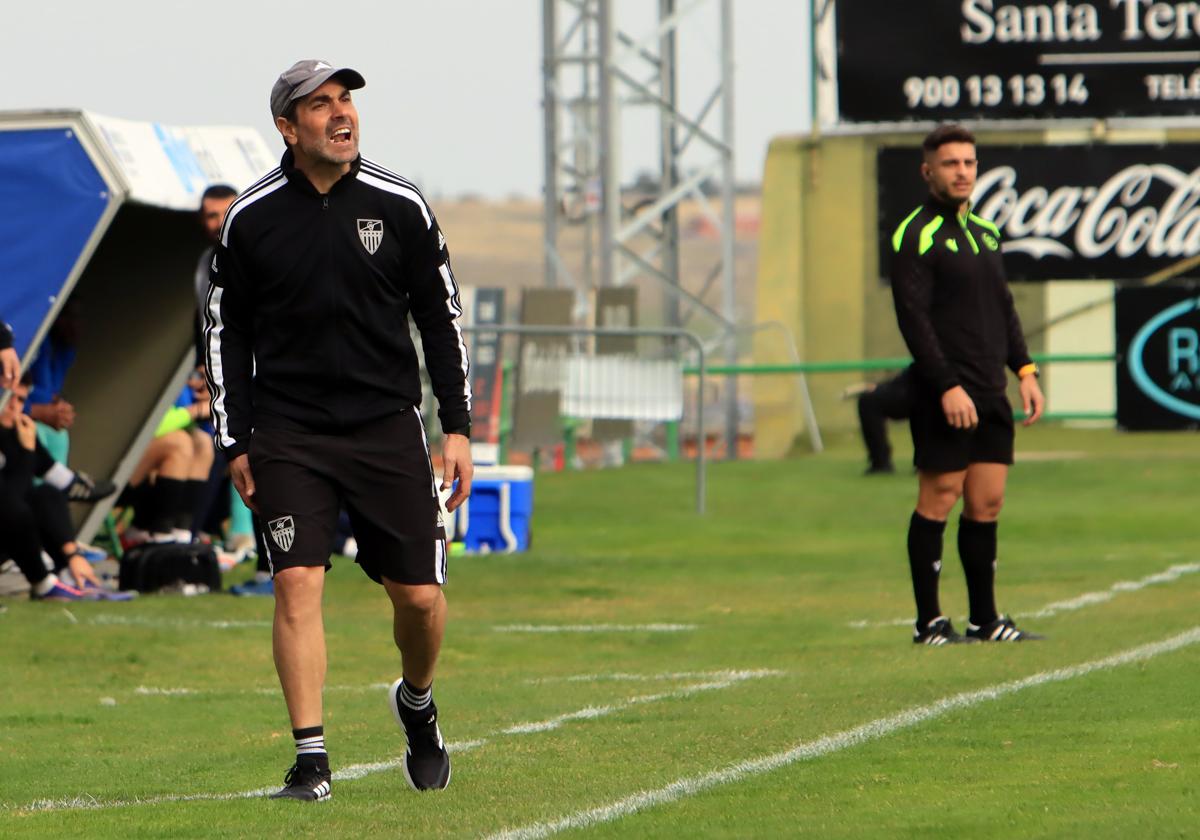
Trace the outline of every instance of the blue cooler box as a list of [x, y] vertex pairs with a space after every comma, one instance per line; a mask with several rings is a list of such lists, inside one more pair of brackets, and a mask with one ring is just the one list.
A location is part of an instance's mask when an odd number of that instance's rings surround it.
[[533, 469], [526, 466], [476, 466], [470, 498], [456, 513], [455, 531], [460, 534], [465, 533], [463, 540], [467, 551], [478, 552], [499, 551], [510, 552], [527, 550], [530, 542], [533, 495]]

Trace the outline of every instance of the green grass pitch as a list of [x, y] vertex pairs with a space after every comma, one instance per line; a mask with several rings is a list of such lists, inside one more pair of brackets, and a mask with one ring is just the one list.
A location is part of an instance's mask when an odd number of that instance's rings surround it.
[[[999, 603], [1024, 626], [1049, 635], [1047, 642], [926, 649], [910, 643], [911, 596], [903, 544], [916, 486], [911, 475], [863, 478], [858, 444], [845, 439], [823, 455], [712, 466], [707, 516], [693, 513], [693, 470], [686, 463], [537, 477], [533, 550], [526, 554], [452, 558], [448, 589], [451, 617], [435, 690], [455, 767], [447, 792], [410, 793], [396, 764], [404, 742], [392, 723], [382, 688], [399, 674], [386, 597], [347, 560], [338, 560], [328, 579], [325, 615], [330, 654], [325, 726], [335, 775], [333, 800], [315, 806], [242, 795], [278, 785], [292, 758], [291, 737], [270, 656], [269, 599], [144, 597], [131, 604], [48, 605], [8, 599], [0, 624], [0, 836], [117, 838], [318, 837], [538, 837], [1102, 838], [1195, 836], [1200, 822], [1200, 738], [1195, 689], [1200, 656], [1200, 553], [1196, 508], [1200, 444], [1194, 435], [1129, 435], [1048, 427], [1018, 432], [1018, 455], [1000, 528]], [[960, 625], [966, 602], [951, 520], [941, 585], [944, 608]]]

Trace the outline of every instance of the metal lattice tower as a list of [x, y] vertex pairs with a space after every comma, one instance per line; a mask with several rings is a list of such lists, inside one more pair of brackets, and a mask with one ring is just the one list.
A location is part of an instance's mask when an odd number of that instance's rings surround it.
[[[729, 363], [736, 363], [734, 280], [734, 126], [732, 0], [657, 0], [657, 14], [646, 32], [635, 36], [617, 21], [618, 0], [543, 0], [543, 49], [545, 276], [549, 286], [569, 285], [575, 289], [579, 315], [587, 311], [590, 290], [598, 286], [623, 285], [640, 276], [654, 278], [663, 289], [663, 325], [680, 328], [699, 315], [717, 327], [723, 338]], [[689, 57], [689, 69], [707, 58], [717, 63], [715, 88], [688, 114], [679, 105], [679, 35], [706, 15], [716, 16], [720, 40], [710, 56]], [[701, 288], [690, 292], [680, 284], [679, 209], [684, 201], [694, 201], [719, 233], [720, 256]], [[622, 183], [622, 125], [637, 109], [650, 109], [658, 123], [658, 153], [649, 192]], [[736, 379], [730, 378], [725, 395], [726, 452], [736, 453], [737, 411]], [[582, 259], [574, 272], [563, 258], [560, 237], [569, 226], [581, 226]], [[718, 280], [721, 290], [719, 310], [706, 304], [703, 299]]]

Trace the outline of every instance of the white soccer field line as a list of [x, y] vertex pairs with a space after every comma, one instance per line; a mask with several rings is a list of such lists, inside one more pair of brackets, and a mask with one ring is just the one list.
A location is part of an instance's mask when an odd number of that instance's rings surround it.
[[1066, 681], [1100, 671], [1147, 660], [1200, 642], [1200, 626], [1161, 641], [1140, 646], [1099, 660], [1040, 673], [994, 686], [949, 696], [926, 706], [916, 707], [814, 740], [802, 742], [787, 750], [739, 762], [718, 770], [678, 779], [660, 788], [639, 792], [607, 804], [573, 813], [553, 821], [535, 823], [515, 829], [507, 829], [488, 836], [487, 840], [537, 840], [565, 831], [613, 821], [647, 809], [670, 803], [716, 787], [736, 783], [801, 761], [813, 759], [872, 741], [950, 713], [1046, 684]]
[[[132, 694], [143, 697], [168, 697], [254, 694], [268, 696], [280, 696], [282, 692], [279, 686], [223, 690], [209, 689], [197, 689], [185, 687], [160, 687], [139, 685], [132, 690]], [[371, 683], [352, 685], [328, 685], [323, 688], [323, 692], [354, 693], [387, 689], [392, 683]]]
[[497, 625], [492, 628], [496, 632], [546, 634], [569, 633], [626, 633], [637, 632], [666, 633], [687, 632], [697, 629], [697, 625], [691, 624], [661, 623], [650, 623], [648, 624], [609, 624], [543, 625], [525, 624]]
[[[672, 633], [689, 632], [697, 629], [697, 625], [682, 623], [647, 623], [643, 624], [589, 624], [555, 625], [515, 624], [493, 626], [492, 632], [540, 634], [598, 633]], [[202, 627], [216, 629], [269, 628], [273, 625], [270, 620], [226, 620], [170, 619], [121, 615], [106, 613], [88, 619], [90, 624], [140, 626], [162, 628], [185, 628]], [[78, 623], [74, 616], [67, 613], [69, 619]]]
[[[586, 674], [532, 679], [526, 680], [526, 684], [614, 682], [655, 682], [695, 680], [731, 680], [735, 681], [781, 675], [782, 671], [766, 669], [732, 670], [721, 670], [640, 674], [616, 672], [608, 674]], [[215, 689], [200, 689], [178, 686], [170, 687], [140, 685], [131, 690], [135, 696], [168, 698], [177, 697], [193, 697], [217, 695], [251, 695], [281, 696], [282, 692], [278, 686], [219, 690]], [[387, 689], [391, 682], [363, 684], [328, 685], [322, 690], [326, 693], [357, 693]]]
[[[1131, 581], [1118, 581], [1107, 589], [1085, 593], [1070, 599], [1053, 602], [1033, 612], [1021, 612], [1018, 617], [1036, 619], [1049, 617], [1059, 613], [1073, 611], [1110, 601], [1119, 594], [1139, 591], [1150, 586], [1174, 582], [1186, 575], [1200, 572], [1200, 563], [1173, 564], [1164, 571]], [[867, 629], [883, 627], [912, 626], [914, 620], [910, 617], [880, 621], [858, 620], [848, 622], [847, 626], [856, 629]]]
[[269, 628], [273, 625], [270, 620], [212, 620], [190, 619], [166, 619], [105, 613], [90, 618], [87, 623], [99, 625], [118, 625], [163, 628], [171, 627], [184, 628], [202, 627], [216, 629]]
[[755, 676], [777, 676], [784, 672], [767, 669], [754, 670], [727, 670], [668, 672], [653, 674], [642, 674], [623, 672], [585, 674], [527, 679], [526, 684], [535, 685], [567, 682], [568, 683], [579, 682], [583, 683], [600, 682], [639, 682], [676, 681], [692, 679], [719, 679], [742, 675]]
[[[671, 699], [681, 699], [698, 693], [728, 688], [745, 681], [780, 674], [776, 671], [760, 670], [718, 672], [723, 678], [658, 694], [634, 696], [604, 707], [589, 707], [545, 720], [515, 725], [500, 730], [486, 737], [469, 741], [447, 743], [447, 749], [455, 755], [485, 746], [495, 737], [533, 734], [556, 729], [571, 721], [599, 718], [640, 705]], [[260, 797], [275, 791], [277, 787], [230, 793], [172, 794], [144, 798], [103, 800], [87, 795], [66, 798], [37, 800], [24, 806], [0, 805], [0, 810], [37, 811], [88, 810], [194, 801], [231, 800]], [[400, 768], [401, 758], [354, 765], [335, 771], [332, 779], [339, 781], [358, 779], [374, 773]], [[187, 689], [167, 689], [149, 693], [161, 696], [180, 696]]]

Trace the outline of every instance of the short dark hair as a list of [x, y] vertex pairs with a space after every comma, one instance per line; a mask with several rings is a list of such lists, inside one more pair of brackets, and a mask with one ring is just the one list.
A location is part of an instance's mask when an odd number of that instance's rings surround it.
[[958, 124], [942, 124], [929, 133], [923, 140], [922, 147], [925, 153], [931, 153], [936, 151], [942, 146], [949, 143], [963, 143], [976, 144], [975, 136], [966, 128]]
[[201, 203], [201, 208], [206, 200], [211, 199], [215, 199], [234, 198], [238, 196], [238, 191], [233, 187], [227, 184], [221, 183], [210, 185], [202, 194]]

